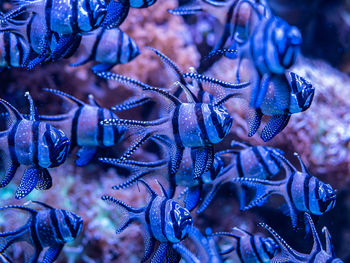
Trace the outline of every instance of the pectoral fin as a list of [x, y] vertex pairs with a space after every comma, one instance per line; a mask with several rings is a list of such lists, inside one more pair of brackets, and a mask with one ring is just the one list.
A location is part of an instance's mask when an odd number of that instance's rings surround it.
[[95, 72], [101, 72], [110, 70], [115, 64], [101, 63], [102, 64], [98, 64], [92, 67], [92, 70]]
[[41, 171], [37, 168], [35, 167], [31, 167], [26, 169], [22, 177], [20, 184], [17, 189], [15, 195], [16, 199], [20, 199], [26, 196], [36, 187], [38, 180], [40, 172]]
[[191, 155], [193, 163], [193, 178], [195, 179], [199, 178], [202, 174], [208, 171], [211, 167], [213, 163], [214, 157], [214, 150], [212, 145], [204, 147], [191, 148]]
[[77, 166], [84, 166], [88, 164], [93, 158], [96, 153], [97, 150], [96, 147], [85, 147], [85, 146], [78, 150], [77, 155], [79, 157], [75, 162]]
[[202, 186], [200, 185], [189, 188], [188, 191], [186, 193], [184, 201], [185, 207], [187, 209], [190, 211], [192, 211], [198, 204], [200, 200], [202, 190]]
[[265, 142], [270, 140], [285, 128], [288, 123], [290, 116], [289, 114], [286, 114], [282, 115], [275, 115], [271, 117], [271, 118], [263, 129], [261, 135], [261, 137], [263, 140]]

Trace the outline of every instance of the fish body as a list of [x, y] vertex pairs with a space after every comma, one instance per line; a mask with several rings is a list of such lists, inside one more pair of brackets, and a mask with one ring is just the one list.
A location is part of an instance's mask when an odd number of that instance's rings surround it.
[[29, 120], [24, 118], [14, 107], [4, 100], [0, 99], [0, 103], [6, 108], [9, 114], [8, 121], [9, 125], [8, 129], [0, 133], [0, 147], [5, 165], [5, 174], [1, 181], [0, 186], [5, 187], [11, 181], [15, 174], [17, 169], [20, 165], [31, 166], [26, 169], [16, 192], [16, 198], [20, 199], [27, 195], [35, 188], [43, 190], [49, 189], [52, 184], [52, 180], [47, 168], [51, 168], [59, 166], [66, 160], [70, 146], [70, 142], [64, 132], [45, 122], [39, 120], [39, 117], [29, 93], [26, 93], [31, 105], [31, 114]]
[[101, 125], [101, 122], [106, 118], [118, 118], [115, 113], [111, 110], [103, 108], [95, 101], [92, 95], [89, 96], [89, 105], [61, 91], [47, 89], [49, 90], [46, 90], [60, 97], [75, 105], [66, 114], [50, 116], [41, 115], [40, 119], [50, 123], [56, 127], [58, 127], [64, 131], [70, 139], [73, 146], [81, 147], [77, 154], [79, 158], [76, 162], [77, 165], [82, 166], [91, 161], [99, 147], [103, 148], [116, 145], [123, 137], [125, 130], [117, 127]]
[[83, 221], [80, 217], [73, 213], [62, 209], [57, 209], [40, 202], [32, 201], [43, 207], [45, 209], [39, 211], [23, 206], [11, 206], [1, 207], [0, 210], [10, 210], [8, 209], [20, 210], [30, 214], [30, 218], [25, 225], [14, 231], [1, 233], [0, 239], [1, 241], [0, 252], [5, 253], [8, 248], [17, 242], [25, 241], [34, 247], [35, 251], [30, 260], [30, 262], [38, 262], [40, 255], [45, 248], [48, 248], [47, 252], [44, 254], [43, 261], [49, 263], [54, 262], [58, 257], [65, 243], [72, 242], [80, 233], [83, 225]]
[[271, 116], [271, 117], [261, 132], [261, 137], [265, 142], [270, 140], [285, 128], [292, 114], [294, 114], [305, 111], [310, 107], [313, 100], [315, 90], [310, 83], [303, 78], [292, 72], [284, 74], [276, 75], [262, 79], [262, 85], [268, 87], [266, 95], [261, 104], [260, 109], [250, 109], [250, 117], [248, 120], [249, 131], [247, 136], [253, 136], [261, 125], [261, 120], [264, 115]]
[[144, 255], [142, 262], [148, 261], [154, 251], [155, 241], [159, 241], [160, 244], [152, 259], [152, 262], [162, 262], [167, 256], [172, 249], [172, 245], [177, 243], [186, 238], [193, 223], [192, 217], [188, 210], [182, 207], [175, 201], [169, 198], [163, 187], [161, 186], [163, 195], [159, 196], [146, 182], [140, 180], [151, 194], [151, 198], [145, 207], [137, 209], [129, 206], [123, 202], [110, 196], [103, 196], [102, 200], [108, 201], [114, 203], [120, 208], [127, 211], [128, 217], [124, 222], [117, 230], [117, 234], [125, 230], [132, 222], [136, 221], [141, 222], [145, 230], [145, 241], [146, 246]]
[[305, 219], [306, 223], [310, 226], [312, 234], [313, 240], [313, 245], [312, 249], [309, 254], [306, 254], [298, 252], [288, 245], [285, 240], [276, 233], [272, 228], [265, 224], [260, 224], [270, 232], [280, 247], [280, 251], [272, 258], [271, 263], [284, 263], [291, 262], [300, 263], [305, 262], [312, 263], [310, 262], [327, 263], [341, 263], [343, 262], [340, 258], [336, 257], [332, 243], [331, 236], [327, 228], [325, 227], [321, 230], [325, 234], [326, 242], [326, 249], [324, 249], [320, 240], [314, 224], [311, 217], [308, 213], [305, 213]]
[[77, 66], [82, 65], [90, 61], [95, 61], [101, 63], [93, 67], [94, 71], [108, 70], [115, 65], [119, 64], [123, 64], [127, 63], [132, 60], [140, 54], [140, 51], [136, 43], [125, 33], [118, 28], [111, 29], [107, 30], [103, 28], [100, 28], [93, 31], [89, 34], [83, 36], [79, 47], [75, 53], [79, 54], [78, 61], [72, 65]]
[[30, 51], [30, 47], [23, 36], [17, 33], [5, 30], [0, 30], [0, 68], [7, 68], [12, 67], [16, 68], [21, 67], [26, 60]]
[[297, 217], [299, 213], [306, 212], [317, 215], [321, 215], [334, 208], [336, 200], [336, 192], [330, 185], [323, 182], [317, 178], [309, 174], [304, 164], [298, 155], [297, 156], [303, 171], [298, 171], [295, 167], [291, 165], [287, 159], [280, 155], [279, 157], [283, 165], [286, 172], [285, 178], [278, 180], [263, 180], [252, 178], [237, 178], [232, 180], [233, 182], [237, 182], [245, 186], [250, 189], [255, 189], [256, 191], [255, 195], [249, 203], [243, 208], [246, 210], [256, 206], [261, 206], [266, 201], [268, 197], [274, 194], [282, 196], [287, 204], [293, 227], [297, 227]]

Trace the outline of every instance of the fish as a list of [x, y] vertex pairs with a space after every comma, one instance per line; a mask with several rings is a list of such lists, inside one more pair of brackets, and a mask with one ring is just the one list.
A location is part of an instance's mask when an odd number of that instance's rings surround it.
[[7, 116], [8, 129], [0, 132], [0, 147], [2, 159], [5, 167], [5, 173], [0, 182], [0, 187], [2, 188], [8, 185], [13, 178], [20, 165], [30, 166], [24, 172], [20, 184], [17, 188], [15, 196], [19, 200], [27, 195], [35, 188], [39, 190], [48, 190], [52, 185], [52, 179], [47, 168], [52, 168], [60, 166], [66, 160], [70, 146], [70, 141], [64, 132], [45, 122], [40, 120], [38, 113], [30, 94], [27, 91], [25, 95], [28, 99], [30, 104], [30, 114], [28, 120], [15, 108], [5, 100], [0, 99], [0, 103], [7, 111], [9, 115]]
[[22, 66], [26, 60], [28, 56], [30, 51], [30, 47], [23, 36], [17, 33], [6, 30], [0, 29], [0, 70], [3, 68], [18, 68]]
[[253, 207], [263, 205], [270, 195], [279, 195], [283, 197], [288, 207], [288, 212], [292, 222], [293, 227], [296, 228], [299, 214], [305, 212], [315, 215], [322, 215], [335, 207], [337, 191], [332, 188], [332, 186], [321, 181], [317, 177], [310, 175], [305, 165], [298, 154], [293, 154], [297, 157], [302, 170], [298, 171], [285, 157], [281, 155], [278, 157], [281, 161], [285, 170], [285, 178], [278, 180], [263, 180], [255, 178], [235, 178], [231, 181], [245, 186], [249, 189], [254, 189], [256, 192], [251, 201], [245, 206], [243, 210], [247, 210]]
[[13, 231], [5, 232], [0, 233], [0, 253], [4, 254], [13, 244], [24, 241], [32, 245], [35, 250], [34, 255], [32, 255], [29, 262], [33, 263], [38, 262], [43, 251], [47, 248], [42, 262], [51, 263], [57, 259], [65, 244], [74, 241], [79, 235], [83, 226], [83, 219], [74, 213], [61, 209], [57, 209], [50, 206], [48, 204], [37, 201], [30, 201], [33, 203], [39, 205], [42, 209], [38, 210], [32, 209], [27, 206], [11, 205], [0, 208], [0, 211], [12, 209], [16, 211], [18, 210], [26, 213], [30, 215], [28, 221], [21, 227]]
[[306, 111], [311, 105], [314, 96], [315, 90], [311, 83], [306, 80], [302, 77], [293, 72], [289, 72], [285, 74], [274, 75], [269, 78], [263, 79], [262, 85], [268, 86], [266, 95], [261, 104], [260, 109], [250, 109], [248, 121], [249, 130], [247, 135], [250, 137], [256, 133], [261, 124], [262, 117], [266, 115], [271, 117], [263, 129], [260, 136], [264, 142], [266, 142], [272, 139], [286, 127], [292, 114], [294, 114]]
[[254, 263], [252, 262], [261, 263], [269, 263], [273, 257], [277, 254], [280, 248], [277, 242], [273, 239], [269, 237], [266, 238], [259, 235], [254, 235], [243, 229], [236, 227], [234, 227], [231, 232], [221, 232], [213, 233], [212, 236], [227, 237], [233, 238], [235, 240], [235, 244], [230, 248], [220, 252], [221, 255], [227, 255], [234, 251], [237, 256], [240, 263]]
[[214, 51], [221, 50], [227, 45], [231, 46], [230, 42], [235, 41], [241, 45], [248, 40], [255, 28], [263, 17], [271, 17], [271, 11], [268, 5], [260, 2], [262, 1], [244, 0], [215, 1], [211, 0], [194, 0], [177, 8], [168, 10], [168, 12], [174, 15], [187, 15], [196, 14], [204, 12], [208, 13], [216, 18], [220, 23], [223, 28], [221, 35], [213, 50]]
[[172, 245], [184, 240], [187, 236], [193, 224], [193, 219], [189, 211], [181, 206], [174, 200], [169, 198], [163, 186], [158, 182], [159, 185], [162, 191], [162, 196], [158, 195], [145, 181], [139, 179], [139, 182], [143, 184], [150, 194], [151, 197], [146, 206], [141, 208], [134, 208], [119, 200], [111, 196], [106, 195], [102, 196], [102, 200], [113, 203], [118, 207], [126, 211], [128, 215], [126, 220], [117, 228], [116, 233], [118, 234], [122, 232], [132, 223], [136, 221], [141, 223], [144, 227], [145, 231], [145, 251], [141, 262], [146, 262], [151, 256], [154, 251], [156, 241], [159, 241], [160, 243], [151, 261], [154, 262], [163, 262], [166, 257], [168, 261], [173, 262], [173, 260], [168, 258], [172, 253]]
[[22, 14], [26, 13], [30, 15], [34, 13], [38, 15], [39, 24], [41, 28], [40, 41], [39, 49], [41, 52], [39, 56], [40, 60], [36, 63], [42, 62], [51, 43], [52, 35], [56, 33], [60, 35], [56, 47], [52, 52], [54, 58], [59, 58], [64, 56], [71, 49], [79, 45], [81, 39], [81, 35], [92, 31], [100, 26], [106, 15], [107, 11], [106, 3], [102, 0], [78, 0], [74, 1], [66, 0], [17, 0], [16, 3], [17, 7], [9, 11], [0, 18], [0, 24], [5, 25], [10, 21]]
[[[188, 102], [184, 102], [176, 96], [163, 89], [146, 84], [128, 77], [109, 72], [97, 72], [95, 74], [106, 79], [119, 81], [138, 88], [148, 92], [153, 92], [161, 96], [170, 106], [171, 110], [166, 116], [152, 121], [139, 121], [124, 119], [105, 119], [102, 123], [105, 125], [133, 127], [141, 129], [137, 133], [139, 137], [132, 144], [129, 148], [118, 160], [123, 161], [127, 159], [150, 138], [156, 139], [164, 144], [168, 146], [170, 152], [169, 173], [173, 181], [181, 163], [183, 156], [183, 152], [185, 148], [190, 148], [193, 162], [193, 178], [198, 178], [203, 173], [209, 170], [212, 164], [214, 155], [213, 149], [213, 145], [223, 140], [225, 136], [229, 133], [233, 119], [228, 113], [223, 104], [229, 99], [233, 97], [232, 95], [223, 98], [214, 103], [202, 103], [188, 87], [188, 83], [183, 77], [181, 72], [178, 68], [175, 63], [159, 51], [151, 48], [176, 74], [178, 79], [175, 85], [184, 89]], [[238, 89], [246, 87], [247, 82], [231, 86]]]
[[276, 241], [280, 247], [280, 251], [272, 258], [271, 263], [280, 263], [289, 262], [298, 263], [307, 262], [330, 263], [328, 262], [337, 263], [341, 263], [343, 262], [340, 258], [336, 257], [333, 246], [330, 234], [327, 227], [323, 227], [322, 231], [325, 235], [326, 243], [326, 249], [324, 249], [321, 242], [310, 214], [305, 213], [305, 220], [311, 229], [313, 240], [313, 246], [310, 253], [306, 254], [298, 252], [288, 245], [287, 243], [276, 231], [266, 224], [260, 222], [260, 225], [269, 231]]
[[177, 243], [173, 245], [174, 249], [178, 252], [183, 260], [187, 263], [223, 263], [224, 261], [223, 257], [220, 253], [218, 246], [211, 234], [211, 229], [206, 229], [206, 235], [203, 235], [196, 227], [192, 227], [189, 233], [188, 237], [194, 244], [196, 248], [196, 256], [183, 244]]
[[80, 100], [64, 92], [52, 89], [44, 89], [47, 91], [62, 98], [74, 106], [66, 113], [58, 115], [40, 115], [40, 119], [50, 123], [56, 127], [60, 128], [69, 136], [72, 146], [72, 148], [76, 146], [80, 148], [77, 153], [78, 158], [75, 162], [77, 166], [85, 166], [92, 160], [96, 153], [98, 148], [102, 148], [114, 146], [122, 140], [126, 130], [121, 127], [101, 125], [101, 122], [106, 118], [118, 119], [116, 114], [112, 109], [116, 109], [117, 111], [126, 110], [140, 105], [147, 102], [148, 100], [144, 98], [136, 101], [128, 101], [123, 104], [108, 109], [101, 107], [91, 93], [89, 96], [89, 105]]
[[140, 54], [139, 48], [133, 39], [127, 34], [117, 28], [107, 30], [103, 28], [100, 28], [93, 31], [89, 34], [83, 36], [80, 45], [75, 53], [79, 54], [78, 61], [73, 63], [71, 66], [79, 66], [91, 61], [95, 61], [101, 63], [92, 67], [92, 71], [103, 71], [111, 69], [114, 66], [118, 64], [124, 64], [129, 62], [135, 58]]

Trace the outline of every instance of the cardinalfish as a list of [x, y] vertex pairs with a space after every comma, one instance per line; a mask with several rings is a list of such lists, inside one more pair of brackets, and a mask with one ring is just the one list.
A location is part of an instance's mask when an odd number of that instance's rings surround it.
[[[30, 201], [33, 203], [38, 205], [43, 209], [37, 210], [33, 209], [26, 206], [12, 205], [1, 207], [0, 211], [9, 210], [20, 211], [30, 215], [28, 221], [21, 227], [13, 231], [5, 232], [0, 233], [0, 252], [5, 258], [9, 258], [5, 254], [10, 247], [16, 243], [24, 241], [28, 243], [34, 248], [34, 252], [31, 256], [29, 262], [38, 262], [43, 253], [43, 261], [40, 262], [53, 263], [57, 259], [65, 244], [73, 241], [77, 238], [81, 231], [83, 226], [83, 221], [80, 217], [73, 213], [62, 209], [56, 209], [44, 203], [36, 201]], [[12, 261], [4, 261], [8, 263]]]
[[[80, 100], [70, 95], [58, 90], [46, 89], [49, 92], [60, 97], [74, 105], [67, 113], [51, 116], [41, 114], [40, 119], [48, 122], [57, 127], [61, 128], [69, 137], [71, 141], [72, 147], [76, 146], [81, 147], [77, 153], [79, 158], [76, 161], [76, 165], [83, 166], [89, 163], [95, 155], [98, 148], [112, 147], [122, 140], [125, 130], [122, 128], [114, 126], [106, 126], [101, 124], [102, 121], [107, 118], [118, 118], [113, 110], [101, 107], [91, 94], [89, 96], [89, 105]], [[111, 108], [118, 111], [125, 110], [141, 105], [149, 101], [144, 98], [139, 100], [125, 102], [124, 104], [118, 105]]]
[[271, 16], [271, 12], [268, 6], [261, 3], [261, 1], [245, 0], [232, 0], [226, 1], [204, 0], [194, 0], [189, 3], [181, 6], [175, 9], [169, 10], [170, 13], [176, 15], [186, 15], [195, 14], [203, 12], [206, 12], [215, 17], [219, 21], [223, 28], [223, 31], [220, 38], [213, 51], [220, 50], [227, 46], [231, 46], [230, 42], [234, 41], [237, 44], [241, 45], [248, 40], [255, 28], [262, 18]]
[[[122, 64], [127, 63], [140, 54], [137, 44], [125, 33], [118, 28], [108, 30], [104, 28], [100, 28], [82, 36], [80, 44], [70, 48], [66, 53], [62, 54], [62, 57], [67, 58], [76, 53], [79, 55], [78, 60], [71, 66], [79, 66], [91, 61], [95, 61], [100, 63], [92, 68], [96, 71], [107, 70], [118, 64]], [[58, 59], [54, 53], [59, 41], [60, 36], [56, 33], [51, 36], [50, 41], [50, 46], [46, 52], [45, 58], [40, 57], [41, 49], [42, 35], [44, 34], [40, 18], [37, 14], [31, 14], [33, 15], [24, 22], [15, 24], [9, 23], [8, 27], [4, 30], [4, 35], [8, 38], [4, 38], [5, 50], [1, 53], [6, 54], [11, 51], [10, 55], [19, 60], [15, 65], [24, 66], [30, 69], [45, 61], [54, 60]], [[16, 39], [9, 42], [9, 38], [6, 34]], [[9, 45], [13, 45], [13, 49], [6, 50]], [[8, 51], [7, 53], [3, 52]]]
[[[209, 103], [201, 102], [189, 88], [187, 83], [177, 66], [167, 57], [159, 51], [154, 50], [171, 69], [173, 69], [179, 79], [176, 84], [184, 90], [187, 97], [187, 102], [183, 102], [176, 96], [163, 89], [151, 86], [134, 79], [108, 72], [98, 72], [97, 75], [110, 80], [116, 80], [140, 88], [144, 91], [149, 92], [153, 92], [164, 98], [171, 108], [170, 113], [166, 116], [153, 121], [141, 121], [122, 119], [107, 119], [102, 122], [105, 125], [112, 125], [128, 127], [136, 127], [138, 130], [137, 134], [140, 136], [119, 159], [119, 161], [125, 161], [150, 138], [154, 139], [168, 146], [170, 153], [168, 172], [173, 181], [183, 158], [183, 153], [185, 148], [191, 148], [191, 157], [193, 161], [193, 177], [196, 179], [211, 168], [214, 158], [214, 150], [213, 145], [223, 140], [229, 132], [233, 121], [223, 104], [233, 97], [231, 94], [215, 102]], [[245, 83], [237, 84], [232, 84], [225, 83], [225, 84], [237, 89], [243, 88], [250, 84]]]
[[146, 245], [144, 255], [141, 262], [145, 262], [150, 258], [154, 251], [156, 241], [160, 242], [160, 243], [151, 261], [154, 262], [162, 262], [167, 258], [168, 262], [175, 262], [168, 256], [173, 255], [177, 255], [173, 250], [173, 245], [185, 239], [187, 236], [193, 224], [193, 220], [191, 215], [188, 210], [182, 207], [175, 201], [169, 198], [163, 186], [159, 183], [162, 190], [162, 196], [158, 195], [147, 183], [142, 180], [139, 181], [146, 187], [151, 196], [151, 197], [146, 206], [141, 208], [134, 208], [115, 198], [110, 196], [102, 196], [102, 200], [110, 202], [116, 205], [127, 213], [127, 218], [117, 229], [116, 233], [118, 234], [122, 232], [132, 223], [136, 221], [141, 223], [144, 227], [145, 232], [144, 236]]
[[330, 185], [320, 181], [317, 177], [310, 175], [305, 165], [302, 161], [299, 155], [295, 153], [299, 161], [302, 170], [298, 171], [284, 156], [280, 155], [278, 156], [285, 170], [285, 178], [278, 180], [265, 180], [254, 178], [235, 178], [231, 181], [245, 186], [249, 189], [255, 190], [254, 198], [245, 206], [243, 210], [247, 210], [253, 207], [263, 205], [271, 195], [278, 195], [282, 196], [287, 204], [293, 227], [297, 226], [298, 215], [303, 212], [307, 212], [316, 215], [322, 215], [335, 207], [336, 199], [336, 191]]
[[312, 249], [309, 254], [306, 254], [298, 252], [288, 245], [286, 241], [269, 226], [267, 224], [261, 223], [260, 225], [267, 229], [272, 235], [280, 247], [280, 251], [272, 258], [271, 262], [278, 262], [285, 263], [289, 262], [298, 263], [310, 262], [327, 263], [344, 263], [340, 258], [336, 257], [333, 246], [330, 234], [327, 227], [323, 227], [322, 231], [325, 235], [326, 243], [326, 249], [324, 249], [321, 242], [311, 217], [308, 213], [305, 213], [305, 220], [311, 229], [313, 240], [313, 244]]
[[30, 112], [29, 119], [26, 119], [11, 105], [7, 101], [0, 99], [1, 105], [7, 110], [9, 115], [7, 116], [9, 128], [7, 130], [0, 132], [0, 146], [5, 166], [5, 173], [0, 183], [0, 187], [6, 187], [14, 176], [17, 170], [20, 165], [31, 166], [25, 170], [20, 183], [16, 191], [16, 198], [19, 199], [25, 197], [35, 188], [39, 190], [48, 190], [52, 185], [52, 179], [47, 168], [51, 168], [56, 167], [64, 163], [67, 157], [70, 146], [70, 141], [67, 137], [64, 132], [54, 127], [46, 122], [40, 120], [37, 110], [29, 93], [25, 93], [30, 103]]

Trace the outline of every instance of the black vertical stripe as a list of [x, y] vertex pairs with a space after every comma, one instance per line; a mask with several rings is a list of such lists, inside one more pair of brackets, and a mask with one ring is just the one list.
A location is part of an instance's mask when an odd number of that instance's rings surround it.
[[105, 33], [105, 29], [101, 29], [99, 33], [97, 35], [91, 52], [90, 57], [91, 60], [97, 60], [96, 55], [97, 57], [97, 50], [102, 38], [103, 34]]
[[259, 262], [263, 263], [263, 260], [261, 258], [256, 246], [255, 240], [254, 236], [251, 236], [250, 239], [250, 243], [256, 258], [258, 261]]
[[218, 134], [219, 138], [221, 138], [221, 139], [225, 137], [225, 134], [222, 127], [219, 122], [217, 116], [217, 114], [216, 114], [212, 105], [208, 105], [211, 113], [210, 115], [214, 126], [215, 126], [216, 130]]
[[[201, 133], [201, 138], [206, 144], [210, 143], [208, 136], [208, 134], [205, 126], [203, 114], [202, 109], [202, 104], [200, 103], [196, 103], [194, 108], [197, 122], [199, 128]], [[216, 126], [215, 127], [216, 129]]]
[[101, 124], [101, 123], [104, 119], [104, 109], [102, 108], [98, 108], [97, 113], [97, 141], [99, 146], [104, 146], [104, 125]]
[[32, 148], [33, 146], [32, 155], [32, 159], [34, 164], [37, 165], [39, 164], [39, 154], [38, 150], [39, 146], [39, 128], [40, 122], [38, 121], [34, 121], [32, 124]]
[[[275, 18], [270, 18], [265, 24], [265, 26], [263, 32], [263, 51], [263, 55], [262, 53], [264, 59], [262, 61], [266, 69], [270, 71], [271, 70], [269, 66], [269, 59], [268, 55], [271, 55], [269, 51], [268, 53], [267, 47], [269, 39], [269, 33], [274, 29], [270, 29], [273, 24], [271, 23], [273, 22]], [[275, 49], [274, 51], [278, 53], [277, 48], [275, 45]], [[262, 71], [261, 73], [263, 73]]]
[[239, 178], [240, 176], [240, 178], [245, 176], [242, 165], [241, 154], [242, 153], [238, 153], [236, 156], [236, 163], [238, 175]]
[[10, 32], [5, 31], [7, 32], [4, 33], [4, 37], [5, 53], [5, 60], [10, 67], [11, 65], [11, 49], [12, 51], [11, 44], [11, 36]]
[[119, 64], [121, 57], [121, 55], [123, 51], [122, 47], [123, 47], [124, 38], [124, 34], [121, 32], [120, 32], [118, 40], [118, 49], [116, 62], [118, 62]]
[[287, 191], [288, 197], [290, 201], [291, 204], [295, 204], [293, 202], [292, 192], [291, 190], [294, 177], [294, 174], [291, 174], [288, 180], [287, 185]]
[[37, 223], [37, 214], [33, 216], [32, 217], [32, 221], [30, 225], [30, 229], [31, 237], [35, 246], [35, 249], [40, 250], [42, 249], [42, 246], [39, 239], [36, 227]]
[[176, 106], [176, 108], [175, 108], [172, 120], [173, 135], [174, 135], [175, 142], [177, 146], [183, 146], [183, 145], [180, 134], [179, 129], [179, 113], [181, 105], [180, 106]]
[[52, 6], [52, 0], [46, 0], [45, 13], [46, 27], [47, 25], [46, 30], [50, 31], [52, 30], [51, 25], [51, 17], [52, 13], [51, 12], [53, 11]]
[[242, 263], [244, 263], [244, 260], [242, 255], [241, 246], [241, 238], [238, 238], [237, 241], [237, 250], [236, 248], [237, 255]]
[[[71, 135], [71, 144], [74, 145], [78, 145], [78, 127], [79, 119], [81, 112], [83, 108], [84, 107], [79, 107], [76, 111], [73, 118], [72, 122]], [[73, 149], [73, 146], [72, 147]]]
[[304, 179], [303, 190], [305, 206], [308, 211], [310, 211], [310, 203], [309, 205], [310, 199], [310, 189], [309, 185], [311, 177], [309, 174], [306, 174], [306, 177]]
[[22, 40], [22, 37], [18, 35], [16, 35], [16, 48], [18, 52], [18, 64], [21, 65], [22, 65], [24, 61], [23, 62], [24, 54], [24, 50], [22, 44], [24, 42], [20, 41]]
[[72, 16], [70, 18], [70, 23], [72, 30], [73, 34], [76, 34], [80, 32], [79, 26], [78, 23], [78, 0], [71, 0]]
[[[121, 137], [124, 132], [122, 132], [123, 128], [120, 128], [116, 125], [113, 125], [109, 127], [112, 127], [113, 133], [113, 141], [114, 145], [118, 143]], [[110, 118], [116, 118], [116, 115], [115, 117], [112, 111], [109, 111], [110, 115]]]
[[124, 62], [129, 62], [132, 58], [133, 52], [133, 48], [132, 41], [128, 36], [127, 38], [128, 43], [127, 47], [128, 51], [129, 51], [127, 61]]
[[84, 0], [84, 4], [86, 11], [88, 15], [89, 21], [89, 23], [92, 29], [94, 26], [95, 25], [93, 12], [90, 5], [90, 0]]
[[161, 227], [162, 233], [164, 237], [164, 238], [168, 239], [167, 238], [165, 227], [165, 217], [166, 217], [165, 213], [165, 209], [167, 202], [169, 199], [164, 198], [164, 199], [161, 203], [160, 212], [161, 210], [161, 217], [160, 215], [161, 223]]
[[68, 227], [70, 231], [72, 237], [75, 238], [77, 235], [77, 230], [79, 230], [75, 228], [72, 224], [66, 211], [64, 210], [62, 210], [62, 211], [64, 218], [65, 223]]
[[59, 240], [64, 241], [59, 225], [58, 220], [56, 213], [56, 210], [55, 209], [51, 209], [50, 212], [50, 217], [54, 232], [56, 235], [58, 239]]
[[17, 133], [19, 124], [20, 124], [20, 121], [16, 121], [10, 131], [8, 137], [8, 144], [10, 155], [11, 160], [13, 164], [17, 164], [19, 163], [18, 160], [16, 153], [15, 137]]
[[269, 166], [265, 161], [265, 159], [261, 154], [258, 148], [259, 147], [254, 146], [253, 148], [252, 146], [252, 151], [253, 151], [260, 164], [263, 166], [264, 170], [268, 175], [269, 178], [272, 177], [272, 174], [269, 168]]

